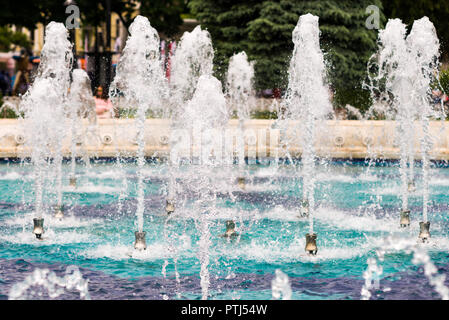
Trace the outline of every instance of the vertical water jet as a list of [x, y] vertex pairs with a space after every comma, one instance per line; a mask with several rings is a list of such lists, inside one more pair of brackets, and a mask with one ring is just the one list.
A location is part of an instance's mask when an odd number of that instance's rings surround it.
[[326, 85], [326, 69], [323, 52], [321, 51], [319, 38], [320, 32], [319, 28], [318, 17], [311, 14], [301, 15], [293, 32], [293, 37], [294, 48], [289, 69], [289, 82], [285, 99], [286, 113], [289, 120], [298, 120], [298, 124], [301, 125], [301, 137], [300, 144], [302, 152], [301, 158], [302, 164], [303, 198], [303, 203], [308, 204], [309, 231], [306, 235], [307, 246], [306, 251], [312, 254], [316, 254], [316, 237], [313, 226], [313, 212], [315, 204], [314, 194], [315, 182], [315, 150], [314, 146], [316, 139], [317, 126], [321, 125], [329, 114], [333, 112], [329, 97], [329, 91]]
[[37, 75], [32, 85], [23, 98], [20, 107], [24, 114], [27, 131], [26, 145], [31, 149], [31, 158], [34, 168], [35, 196], [35, 227], [38, 223], [38, 230], [43, 230], [43, 213], [44, 181], [46, 176], [55, 175], [57, 204], [62, 205], [62, 143], [66, 134], [66, 119], [65, 108], [70, 81], [70, 73], [73, 57], [71, 44], [68, 39], [68, 31], [62, 23], [51, 22], [46, 26], [44, 44], [41, 54], [41, 60]]
[[167, 94], [168, 89], [163, 69], [159, 51], [160, 41], [158, 33], [150, 24], [147, 18], [139, 15], [134, 20], [129, 29], [130, 35], [127, 41], [121, 57], [118, 63], [116, 76], [110, 87], [110, 95], [113, 103], [118, 103], [119, 98], [123, 95], [121, 102], [137, 109], [135, 124], [137, 129], [137, 205], [136, 212], [137, 222], [136, 243], [141, 244], [135, 249], [143, 249], [142, 239], [144, 239], [143, 226], [144, 221], [143, 216], [145, 210], [144, 199], [145, 194], [143, 177], [144, 175], [143, 170], [145, 163], [145, 125], [146, 115], [148, 111], [157, 112], [163, 109], [163, 101]]

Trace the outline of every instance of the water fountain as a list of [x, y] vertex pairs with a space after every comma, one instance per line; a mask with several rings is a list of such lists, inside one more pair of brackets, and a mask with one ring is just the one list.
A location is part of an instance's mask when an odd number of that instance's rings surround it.
[[236, 180], [239, 187], [243, 190], [245, 189], [247, 183], [244, 172], [245, 162], [245, 149], [244, 145], [245, 129], [245, 121], [250, 119], [250, 112], [254, 102], [254, 90], [253, 86], [254, 78], [254, 63], [248, 61], [248, 58], [245, 52], [241, 52], [233, 55], [230, 59], [226, 80], [226, 92], [228, 99], [227, 99], [230, 110], [236, 110], [237, 116], [239, 120], [237, 138], [236, 142], [237, 146], [239, 170]]
[[413, 173], [414, 169], [414, 122], [418, 115], [418, 111], [412, 102], [410, 93], [413, 89], [412, 79], [407, 71], [409, 64], [409, 52], [406, 41], [406, 26], [398, 19], [390, 19], [387, 24], [384, 30], [380, 31], [379, 36], [380, 48], [378, 54], [378, 61], [379, 71], [375, 79], [377, 84], [385, 79], [385, 88], [386, 96], [392, 95], [394, 100], [391, 103], [396, 111], [399, 124], [398, 133], [400, 139], [399, 144], [401, 152], [401, 157], [400, 168], [402, 184], [401, 190], [402, 202], [401, 218], [400, 225], [404, 227], [410, 226], [410, 211], [408, 208], [408, 200], [409, 194], [412, 190], [414, 177]]
[[[8, 296], [9, 300], [28, 300], [33, 298], [33, 293], [37, 294], [31, 289], [41, 286], [49, 297], [54, 299], [60, 296], [70, 290], [75, 290], [79, 292], [80, 299], [90, 300], [90, 295], [88, 289], [88, 280], [84, 279], [78, 267], [72, 265], [72, 266], [67, 267], [64, 277], [59, 277], [53, 272], [47, 269], [35, 269], [32, 274], [28, 275], [23, 282], [16, 283], [11, 289]], [[36, 295], [43, 295], [40, 292]]]
[[[332, 111], [327, 90], [325, 61], [319, 43], [318, 17], [309, 14], [301, 16], [293, 33], [294, 49], [289, 70], [289, 81], [279, 125], [285, 142], [289, 165], [272, 168], [259, 163], [244, 166], [245, 153], [239, 153], [238, 164], [234, 164], [234, 149], [226, 149], [226, 139], [245, 136], [245, 130], [255, 128], [249, 119], [252, 66], [242, 52], [231, 58], [225, 94], [219, 80], [212, 76], [213, 49], [209, 34], [199, 27], [184, 36], [174, 57], [174, 67], [170, 84], [166, 81], [159, 55], [159, 38], [147, 19], [138, 15], [134, 21], [110, 93], [112, 101], [136, 110], [136, 119], [99, 120], [96, 129], [102, 139], [99, 155], [114, 159], [94, 159], [86, 177], [75, 166], [77, 157], [92, 157], [94, 147], [87, 137], [85, 116], [90, 127], [94, 128], [93, 103], [86, 72], [74, 69], [70, 86], [71, 47], [64, 26], [53, 23], [48, 26], [39, 75], [20, 105], [25, 117], [23, 125], [7, 136], [0, 126], [0, 155], [7, 143], [22, 152], [31, 151], [31, 165], [0, 162], [0, 293], [12, 299], [32, 299], [42, 297], [56, 298], [80, 292], [80, 298], [206, 299], [211, 298], [278, 299], [305, 298], [348, 299], [449, 298], [444, 274], [449, 267], [444, 258], [448, 248], [445, 212], [449, 183], [446, 165], [430, 167], [436, 135], [448, 132], [435, 130], [434, 113], [428, 102], [429, 91], [438, 59], [438, 43], [432, 23], [425, 18], [416, 21], [408, 37], [401, 21], [392, 19], [379, 36], [380, 49], [376, 57], [381, 67], [373, 80], [384, 85], [377, 89], [390, 96], [388, 123], [380, 121], [376, 126], [393, 127], [378, 137], [375, 130], [364, 132], [367, 122], [341, 123], [326, 120]], [[76, 190], [84, 188], [79, 181], [91, 180], [96, 193], [80, 191], [71, 197], [73, 215], [62, 220], [50, 219], [44, 236], [45, 203], [62, 205], [60, 194], [63, 172], [69, 172], [69, 178], [78, 178]], [[423, 193], [423, 215], [418, 243], [406, 231], [397, 229], [397, 210], [390, 206], [401, 201], [401, 227], [410, 226], [410, 210], [416, 207], [416, 193], [412, 192], [414, 179]], [[368, 169], [356, 161], [329, 161], [320, 149], [329, 139], [334, 151], [352, 147], [366, 150], [358, 153], [370, 157]], [[372, 145], [374, 138], [383, 142], [393, 155], [401, 156], [399, 175], [394, 163], [380, 162]], [[63, 277], [57, 275], [69, 257], [81, 265], [95, 267], [87, 270], [89, 285], [78, 270], [70, 268]], [[34, 235], [23, 232], [31, 217], [25, 211], [34, 198]], [[233, 104], [238, 104], [238, 131], [229, 119]], [[148, 115], [160, 115], [166, 106], [172, 119], [147, 119]], [[389, 142], [397, 125], [400, 140], [397, 146]], [[325, 233], [326, 238], [318, 256], [317, 235]], [[421, 244], [430, 240], [429, 210], [432, 214], [432, 246]], [[422, 180], [415, 167], [416, 158], [422, 158]], [[244, 192], [235, 192], [233, 169]], [[308, 225], [303, 255], [304, 239], [297, 232]], [[66, 166], [62, 159], [62, 153], [71, 155], [72, 161]], [[275, 121], [267, 121], [262, 128], [269, 131]], [[135, 237], [134, 250], [129, 255], [129, 243]], [[326, 141], [327, 126], [335, 129]], [[137, 224], [137, 232], [130, 234], [133, 223]], [[169, 152], [170, 162], [160, 161]], [[106, 175], [96, 174], [105, 168], [109, 169]], [[297, 171], [299, 154], [301, 158], [301, 171]], [[109, 290], [96, 290], [106, 283]], [[143, 225], [147, 215], [152, 223]], [[271, 130], [270, 139], [279, 137]], [[119, 197], [110, 190], [120, 189]], [[420, 148], [413, 142], [421, 138]], [[137, 159], [137, 166], [127, 159]], [[422, 265], [424, 273], [415, 272]], [[248, 187], [246, 177], [253, 179]]]
[[175, 209], [175, 197], [174, 193], [176, 181], [175, 173], [179, 164], [179, 160], [176, 153], [178, 145], [185, 136], [177, 134], [177, 123], [183, 115], [184, 105], [192, 98], [199, 79], [202, 75], [212, 75], [214, 52], [210, 35], [207, 30], [202, 30], [201, 26], [197, 26], [192, 32], [185, 32], [181, 38], [172, 59], [170, 82], [170, 91], [171, 97], [170, 101], [171, 109], [171, 117], [173, 120], [170, 140], [172, 148], [172, 153], [170, 159], [168, 193], [166, 201], [166, 213], [169, 214], [173, 213]]
[[203, 75], [212, 75], [213, 69], [213, 63], [214, 53], [209, 32], [201, 29], [201, 26], [197, 26], [192, 32], [185, 32], [181, 38], [174, 55], [172, 59], [170, 82], [170, 91], [172, 95], [172, 107], [174, 112], [193, 97], [193, 96], [199, 77]]
[[429, 225], [427, 220], [429, 152], [431, 147], [431, 139], [429, 133], [429, 119], [432, 113], [429, 100], [430, 94], [430, 85], [434, 77], [434, 72], [438, 66], [439, 48], [439, 42], [433, 25], [426, 17], [415, 21], [408, 37], [405, 37], [406, 33], [405, 25], [398, 19], [389, 19], [385, 29], [380, 31], [379, 36], [380, 47], [377, 57], [378, 73], [375, 78], [376, 82], [381, 84], [396, 114], [396, 118], [399, 123], [398, 131], [401, 154], [400, 168], [402, 185], [401, 187], [402, 207], [400, 223], [400, 227], [408, 227], [410, 223], [410, 211], [408, 207], [409, 194], [415, 190], [414, 175], [414, 162], [415, 148], [414, 144], [416, 127], [415, 121], [420, 120], [421, 126], [424, 136], [421, 142], [421, 149], [423, 168], [423, 223], [420, 223], [421, 229], [420, 236], [423, 240], [430, 236], [428, 231]]
[[415, 108], [420, 108], [420, 118], [423, 135], [421, 142], [422, 165], [423, 179], [423, 220], [420, 224], [420, 228], [419, 239], [425, 243], [430, 237], [430, 223], [428, 219], [429, 193], [429, 163], [430, 151], [432, 147], [432, 138], [429, 131], [429, 121], [432, 114], [430, 96], [431, 98], [431, 84], [435, 78], [435, 72], [439, 65], [438, 61], [440, 53], [439, 51], [440, 45], [434, 26], [427, 17], [414, 21], [410, 34], [406, 39], [410, 47], [411, 65], [414, 76], [414, 91], [412, 96], [415, 104]]
[[302, 165], [303, 197], [303, 204], [300, 215], [309, 217], [309, 231], [306, 235], [306, 252], [313, 255], [317, 252], [316, 240], [317, 236], [314, 232], [313, 225], [313, 212], [315, 204], [314, 194], [315, 174], [315, 154], [314, 145], [316, 137], [316, 126], [321, 124], [332, 111], [332, 107], [330, 103], [328, 90], [325, 84], [326, 70], [323, 53], [320, 47], [318, 17], [308, 14], [301, 16], [293, 32], [293, 38], [294, 48], [289, 69], [288, 87], [285, 102], [289, 119], [299, 120], [302, 125], [301, 146], [302, 153], [301, 157]]
[[143, 232], [143, 215], [145, 210], [144, 201], [144, 195], [143, 168], [145, 164], [145, 123], [147, 111], [160, 110], [162, 106], [163, 99], [167, 94], [168, 89], [160, 58], [159, 45], [159, 36], [156, 30], [152, 28], [147, 18], [141, 16], [137, 16], [130, 27], [130, 36], [127, 41], [123, 53], [117, 66], [117, 73], [110, 89], [110, 95], [113, 100], [117, 101], [118, 97], [122, 94], [128, 105], [137, 108], [136, 124], [137, 132], [137, 163], [138, 169], [137, 176], [138, 180], [137, 185], [137, 207], [136, 211], [138, 231], [134, 234], [136, 238], [134, 246], [137, 250], [146, 249], [145, 236], [145, 232]]
[[292, 295], [292, 290], [290, 285], [288, 276], [285, 273], [278, 269], [276, 269], [275, 273], [275, 277], [272, 281], [272, 295], [273, 299], [275, 299], [290, 300]]
[[[23, 98], [20, 107], [24, 113], [27, 126], [26, 144], [31, 148], [31, 159], [34, 165], [35, 179], [35, 208], [34, 233], [38, 239], [42, 239], [44, 218], [43, 199], [45, 175], [51, 175], [55, 171], [56, 189], [57, 196], [56, 215], [62, 205], [62, 142], [66, 133], [65, 127], [66, 117], [64, 108], [70, 83], [70, 72], [72, 60], [72, 46], [68, 39], [68, 32], [62, 23], [51, 22], [46, 28], [45, 43], [41, 53], [41, 61], [37, 75], [32, 86]], [[55, 170], [50, 170], [53, 166]]]
[[[221, 165], [222, 159], [219, 158], [211, 159], [211, 149], [216, 143], [215, 138], [222, 139], [229, 117], [229, 113], [227, 109], [226, 103], [221, 84], [215, 77], [208, 75], [204, 75], [199, 78], [193, 98], [186, 105], [182, 116], [177, 124], [177, 128], [187, 130], [198, 136], [199, 140], [199, 166], [198, 171], [194, 175], [190, 176], [183, 188], [188, 188], [195, 192], [198, 198], [193, 205], [193, 209], [195, 213], [195, 221], [200, 234], [199, 245], [199, 258], [201, 265], [200, 275], [201, 279], [202, 298], [207, 299], [209, 292], [210, 277], [208, 268], [209, 262], [209, 248], [211, 243], [210, 236], [210, 219], [213, 217], [215, 209], [216, 188], [214, 178], [212, 174], [214, 167]], [[215, 131], [216, 135], [211, 132]]]
[[95, 108], [95, 101], [92, 95], [90, 79], [85, 71], [81, 69], [74, 69], [72, 75], [72, 81], [68, 98], [68, 104], [67, 109], [68, 116], [71, 122], [71, 163], [69, 179], [69, 185], [72, 187], [76, 187], [77, 182], [76, 173], [76, 160], [82, 151], [83, 150], [78, 150], [78, 145], [83, 143], [82, 139], [87, 136], [87, 132], [83, 134], [83, 119], [87, 118], [88, 123], [88, 127], [87, 131], [92, 131], [97, 122]]

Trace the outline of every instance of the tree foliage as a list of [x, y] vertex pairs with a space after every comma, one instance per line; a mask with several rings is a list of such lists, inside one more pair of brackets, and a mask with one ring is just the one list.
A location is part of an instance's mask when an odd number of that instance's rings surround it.
[[11, 45], [15, 45], [21, 47], [29, 48], [31, 44], [26, 35], [20, 32], [14, 32], [10, 29], [9, 28], [0, 26], [0, 51], [9, 51]]
[[[307, 1], [283, 0], [273, 1], [191, 0], [189, 5], [199, 21], [208, 28], [211, 33], [217, 53], [217, 62], [225, 63], [232, 54], [242, 50], [246, 51], [250, 59], [256, 61], [256, 85], [258, 89], [286, 87], [288, 64], [293, 48], [292, 33], [300, 15], [311, 13], [320, 17], [321, 44], [326, 54], [326, 58], [329, 64], [329, 81], [335, 87], [337, 97], [336, 101], [341, 104], [357, 100], [360, 96], [364, 102], [368, 96], [360, 87], [366, 75], [366, 64], [369, 58], [376, 49], [377, 31], [366, 29], [365, 22], [367, 18], [366, 7], [373, 4], [382, 8], [381, 0], [341, 0]], [[381, 26], [385, 21], [385, 17], [381, 14]], [[350, 97], [353, 92], [357, 93], [357, 97]], [[221, 75], [225, 66], [221, 63]]]
[[408, 24], [410, 29], [414, 20], [422, 18], [423, 16], [427, 16], [435, 25], [441, 45], [442, 52], [447, 60], [449, 57], [449, 4], [447, 0], [414, 0], [412, 4], [411, 2], [406, 0], [383, 0], [385, 15], [390, 18], [400, 18], [404, 23]]
[[141, 3], [139, 10], [141, 15], [147, 16], [153, 27], [160, 32], [161, 32], [170, 37], [177, 33], [179, 29], [183, 22], [181, 15], [183, 13], [187, 10], [186, 0], [160, 0], [156, 1], [152, 0], [143, 0], [145, 1], [140, 1]]
[[[125, 26], [129, 27], [135, 14], [139, 13], [146, 16], [150, 19], [151, 23], [158, 31], [170, 36], [178, 31], [179, 27], [183, 22], [180, 15], [186, 7], [185, 0], [144, 0], [140, 1], [132, 0], [110, 0], [110, 5], [111, 11], [117, 14]], [[7, 1], [2, 7], [0, 11], [0, 26], [13, 25], [23, 26], [31, 30], [34, 29], [37, 23], [47, 24], [51, 21], [64, 22], [68, 16], [65, 12], [66, 7], [63, 0], [21, 0], [19, 1]], [[89, 0], [76, 0], [76, 5], [80, 8], [81, 22], [86, 25], [97, 26], [105, 22], [107, 11], [106, 0], [95, 1]]]

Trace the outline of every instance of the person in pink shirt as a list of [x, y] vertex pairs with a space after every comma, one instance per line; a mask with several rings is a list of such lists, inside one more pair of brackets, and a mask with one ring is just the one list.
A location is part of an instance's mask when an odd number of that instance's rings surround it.
[[104, 98], [103, 91], [103, 87], [99, 86], [96, 91], [95, 101], [96, 107], [96, 113], [98, 118], [112, 118], [112, 112], [113, 106], [111, 102], [108, 98]]

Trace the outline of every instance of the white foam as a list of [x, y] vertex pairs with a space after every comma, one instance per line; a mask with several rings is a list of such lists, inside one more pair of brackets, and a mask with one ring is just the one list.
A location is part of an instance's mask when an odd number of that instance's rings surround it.
[[337, 247], [329, 247], [323, 246], [318, 248], [318, 254], [315, 256], [311, 256], [305, 253], [305, 239], [297, 239], [287, 247], [280, 246], [278, 242], [274, 241], [259, 243], [253, 240], [249, 245], [243, 245], [236, 247], [223, 247], [219, 254], [225, 256], [232, 258], [237, 258], [252, 261], [271, 263], [307, 262], [314, 262], [345, 259], [348, 259], [362, 255], [369, 251], [371, 247], [368, 243], [362, 244], [356, 247], [345, 247], [341, 248]]
[[334, 209], [320, 207], [315, 212], [314, 217], [319, 220], [324, 222], [335, 228], [346, 230], [368, 231], [372, 232], [377, 231], [384, 231], [391, 232], [396, 231], [399, 227], [399, 213], [397, 214], [398, 220], [386, 218], [378, 219], [375, 216], [367, 214], [363, 216], [348, 213]]
[[19, 232], [14, 234], [4, 235], [0, 236], [0, 239], [6, 242], [18, 244], [25, 244], [39, 246], [45, 246], [59, 244], [84, 243], [91, 243], [93, 239], [93, 236], [87, 234], [81, 233], [74, 231], [67, 231], [63, 232], [54, 230], [50, 228], [45, 228], [45, 224], [44, 226], [45, 232], [42, 237], [42, 240], [37, 240], [31, 229]]
[[147, 244], [147, 249], [142, 251], [135, 250], [133, 247], [133, 242], [128, 245], [124, 245], [120, 244], [118, 245], [109, 244], [101, 245], [95, 248], [87, 250], [81, 254], [91, 258], [102, 258], [106, 257], [115, 260], [127, 260], [131, 258], [141, 260], [150, 260], [148, 261], [157, 260], [168, 259], [173, 258], [175, 252], [168, 244], [164, 243], [151, 243]]
[[107, 171], [101, 172], [90, 171], [86, 172], [85, 176], [89, 178], [104, 179], [109, 179], [118, 180], [122, 179], [126, 177], [126, 175], [124, 172], [117, 170], [111, 170]]
[[83, 185], [78, 185], [74, 187], [67, 185], [63, 187], [63, 192], [66, 193], [76, 193], [83, 194], [87, 193], [94, 194], [118, 194], [121, 192], [120, 188], [102, 185], [96, 185], [92, 183], [88, 183]]
[[5, 174], [0, 175], [0, 180], [22, 180], [22, 175], [16, 172], [8, 172]]
[[[44, 221], [45, 225], [50, 226], [56, 228], [70, 228], [87, 227], [92, 225], [105, 223], [100, 219], [91, 219], [93, 218], [85, 219], [81, 219], [66, 213], [63, 219], [60, 220], [55, 218], [51, 215], [44, 215]], [[4, 221], [5, 224], [11, 226], [18, 225], [23, 226], [27, 225], [32, 224], [33, 218], [35, 217], [34, 213], [27, 213], [23, 215], [17, 215], [9, 219]]]

